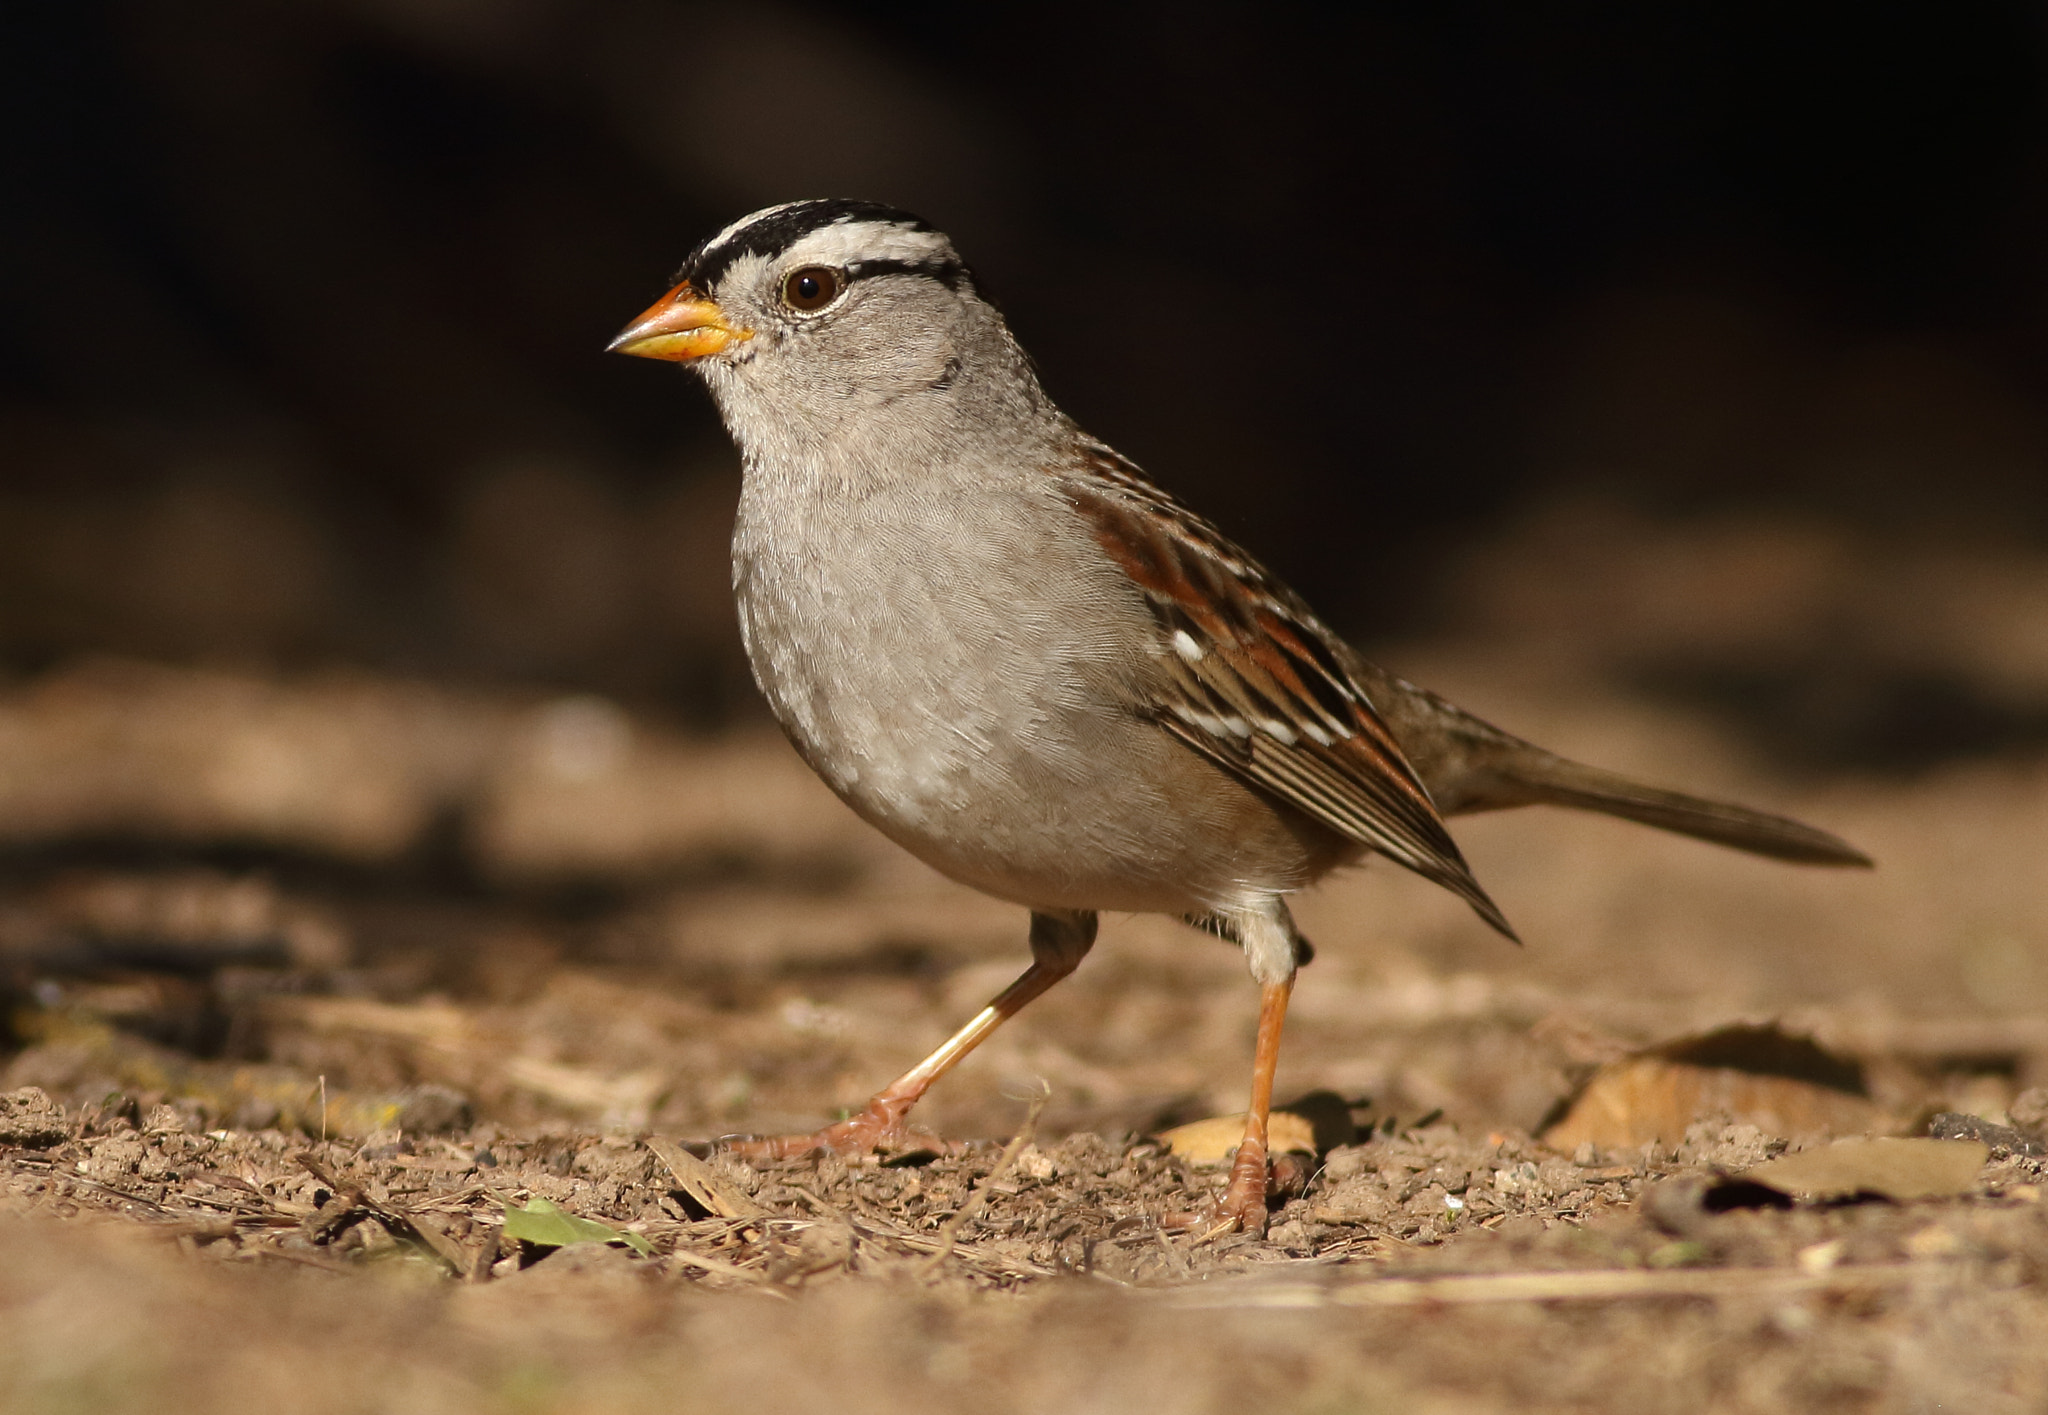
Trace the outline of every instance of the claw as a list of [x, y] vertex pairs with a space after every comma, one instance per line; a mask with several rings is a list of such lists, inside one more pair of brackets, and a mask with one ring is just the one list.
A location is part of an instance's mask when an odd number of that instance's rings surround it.
[[1263, 1235], [1268, 1222], [1268, 1201], [1272, 1180], [1264, 1147], [1248, 1140], [1240, 1146], [1223, 1193], [1194, 1211], [1169, 1212], [1160, 1217], [1163, 1228], [1196, 1234], [1200, 1242], [1239, 1232]]

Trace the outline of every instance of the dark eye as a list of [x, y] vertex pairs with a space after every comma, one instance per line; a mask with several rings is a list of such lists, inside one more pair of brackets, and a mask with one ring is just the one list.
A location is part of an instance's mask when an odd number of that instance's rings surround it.
[[844, 278], [840, 271], [825, 266], [809, 266], [797, 269], [786, 277], [783, 288], [783, 298], [791, 308], [804, 312], [812, 312], [821, 309], [832, 302], [844, 288]]

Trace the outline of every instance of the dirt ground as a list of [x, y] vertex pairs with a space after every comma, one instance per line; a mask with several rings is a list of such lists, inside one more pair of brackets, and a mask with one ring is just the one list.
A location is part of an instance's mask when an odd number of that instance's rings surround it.
[[[938, 1087], [920, 1119], [969, 1153], [742, 1165], [704, 1141], [820, 1124], [913, 1062], [1022, 968], [1024, 916], [925, 872], [855, 822], [766, 731], [701, 741], [596, 697], [83, 660], [0, 686], [0, 1328], [0, 1407], [37, 1411], [786, 1409], [1187, 1410], [2035, 1410], [2048, 1403], [2047, 888], [2048, 769], [2029, 725], [2048, 719], [2048, 566], [2022, 556], [1899, 554], [1786, 524], [1622, 528], [1590, 511], [1540, 524], [1474, 562], [1457, 633], [1378, 650], [1383, 662], [1552, 747], [1617, 768], [1782, 809], [1845, 834], [1881, 862], [1874, 873], [1795, 870], [1602, 820], [1519, 812], [1456, 825], [1476, 869], [1529, 943], [1516, 951], [1435, 890], [1386, 868], [1331, 881], [1297, 911], [1320, 952], [1298, 986], [1279, 1083], [1315, 1133], [1262, 1238], [1162, 1225], [1221, 1187], [1220, 1171], [1172, 1149], [1162, 1132], [1243, 1105], [1256, 993], [1231, 949], [1164, 920], [1109, 920], [1090, 960]], [[1928, 1136], [1974, 1150], [1965, 1176], [1913, 1191], [1881, 1168], [1830, 1193], [1731, 1178], [1848, 1135]], [[610, 1227], [577, 1244], [518, 1238], [548, 1207]], [[1575, 558], [1620, 542], [1642, 551], [1592, 584]], [[1970, 711], [1913, 715], [1932, 682]]]

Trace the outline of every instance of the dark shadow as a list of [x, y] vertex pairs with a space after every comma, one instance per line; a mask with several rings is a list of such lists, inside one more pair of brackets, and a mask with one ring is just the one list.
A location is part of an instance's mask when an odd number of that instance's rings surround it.
[[1651, 693], [1707, 709], [1734, 728], [1778, 769], [1793, 773], [1868, 772], [1907, 777], [1957, 760], [2048, 752], [2048, 709], [2003, 703], [1957, 674], [1869, 662], [1803, 662], [1785, 665], [1664, 665], [1635, 673], [1634, 682]]

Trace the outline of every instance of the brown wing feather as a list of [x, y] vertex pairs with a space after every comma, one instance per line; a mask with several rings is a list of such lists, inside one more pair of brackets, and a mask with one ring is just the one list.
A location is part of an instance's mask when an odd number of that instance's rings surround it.
[[1090, 443], [1085, 452], [1086, 473], [1066, 484], [1068, 500], [1090, 523], [1098, 541], [1143, 592], [1160, 630], [1168, 686], [1156, 708], [1160, 725], [1194, 750], [1332, 828], [1454, 892], [1503, 935], [1516, 937], [1499, 910], [1476, 881], [1393, 735], [1344, 664], [1346, 653], [1305, 604], [1207, 523], [1193, 516], [1109, 449]]

